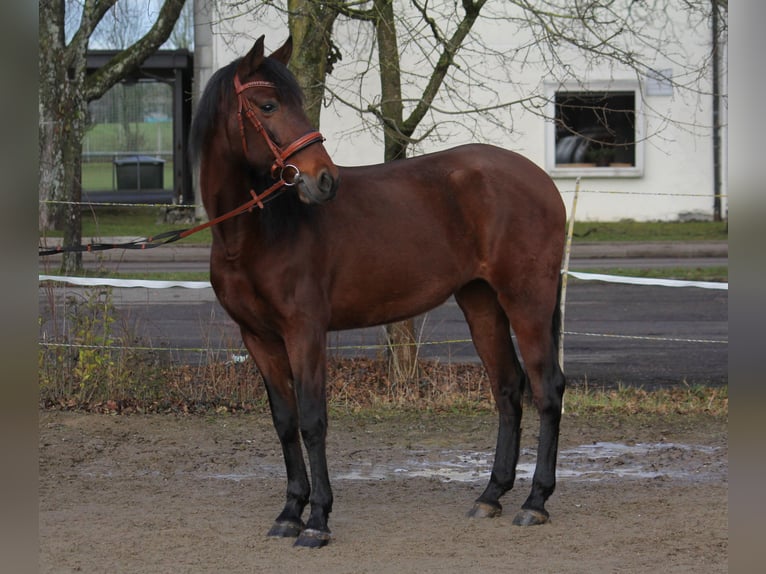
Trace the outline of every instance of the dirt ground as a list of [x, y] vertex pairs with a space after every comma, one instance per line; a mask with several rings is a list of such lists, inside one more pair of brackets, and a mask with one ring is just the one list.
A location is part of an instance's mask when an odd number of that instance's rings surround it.
[[553, 520], [542, 527], [512, 527], [512, 518], [529, 491], [536, 424], [532, 416], [525, 419], [522, 458], [516, 487], [504, 497], [504, 514], [497, 519], [473, 520], [464, 516], [487, 480], [495, 438], [494, 415], [398, 415], [378, 417], [333, 413], [328, 451], [335, 501], [330, 523], [334, 538], [329, 546], [320, 550], [294, 549], [291, 540], [265, 537], [282, 504], [285, 486], [281, 454], [268, 414], [191, 416], [116, 416], [45, 411], [40, 413], [39, 482], [40, 572], [166, 573], [315, 572], [373, 573], [450, 572], [726, 572], [728, 568], [728, 454], [726, 421], [698, 416], [651, 420], [645, 417], [583, 419], [565, 415], [562, 428], [558, 487], [547, 506]]

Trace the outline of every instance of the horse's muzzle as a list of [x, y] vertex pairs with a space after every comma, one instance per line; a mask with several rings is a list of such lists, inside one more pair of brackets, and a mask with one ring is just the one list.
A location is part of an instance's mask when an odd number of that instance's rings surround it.
[[324, 203], [334, 198], [336, 194], [338, 185], [338, 178], [333, 176], [328, 169], [322, 169], [316, 177], [303, 173], [296, 177], [293, 183], [296, 185], [299, 197], [302, 202], [309, 204], [319, 204]]

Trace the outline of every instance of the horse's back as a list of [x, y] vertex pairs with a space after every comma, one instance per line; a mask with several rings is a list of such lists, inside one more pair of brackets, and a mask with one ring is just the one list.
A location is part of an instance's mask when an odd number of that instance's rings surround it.
[[431, 201], [438, 201], [441, 196], [432, 194], [436, 190], [443, 194], [479, 195], [502, 202], [509, 200], [525, 200], [548, 203], [552, 212], [560, 212], [563, 205], [555, 184], [545, 171], [523, 155], [513, 151], [487, 144], [467, 144], [423, 155], [375, 165], [340, 168], [345, 187], [353, 187], [363, 193], [367, 190], [374, 192], [384, 186], [387, 193], [398, 195], [405, 199], [419, 193], [430, 194]]
[[513, 151], [485, 144], [468, 144], [437, 152], [377, 165], [341, 169], [341, 188], [337, 201], [367, 208], [374, 206], [369, 216], [385, 219], [388, 226], [396, 226], [396, 220], [401, 219], [425, 227], [444, 225], [450, 233], [471, 232], [478, 235], [486, 234], [499, 235], [526, 233], [536, 235], [561, 231], [562, 239], [566, 213], [558, 188], [546, 172], [526, 157]]

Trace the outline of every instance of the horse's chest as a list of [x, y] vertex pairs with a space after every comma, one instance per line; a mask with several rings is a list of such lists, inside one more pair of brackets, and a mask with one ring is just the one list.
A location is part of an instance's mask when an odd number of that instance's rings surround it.
[[224, 309], [235, 322], [255, 333], [264, 332], [272, 332], [277, 329], [280, 322], [281, 313], [271, 297], [244, 275], [239, 273], [229, 273], [212, 282], [219, 301]]

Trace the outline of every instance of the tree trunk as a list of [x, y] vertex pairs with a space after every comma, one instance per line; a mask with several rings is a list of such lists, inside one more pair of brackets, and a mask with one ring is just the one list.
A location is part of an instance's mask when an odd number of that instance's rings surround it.
[[[87, 120], [87, 103], [100, 97], [110, 88], [134, 70], [168, 38], [183, 7], [185, 0], [164, 0], [151, 29], [133, 45], [123, 50], [101, 69], [87, 76], [86, 56], [90, 36], [106, 13], [116, 0], [83, 3], [79, 27], [67, 45], [64, 28], [68, 0], [40, 0], [38, 16], [39, 60], [39, 153], [40, 159], [38, 192], [40, 201], [39, 222], [41, 231], [64, 230], [64, 247], [79, 246], [82, 242], [80, 210], [81, 190], [81, 148]], [[67, 275], [75, 272], [81, 268], [81, 253], [65, 251], [61, 271]]]
[[63, 122], [62, 113], [63, 106], [59, 105], [68, 79], [60, 63], [64, 61], [64, 3], [53, 0], [41, 0], [39, 4], [39, 108], [38, 124], [39, 150], [39, 225], [41, 231], [60, 229], [63, 224], [63, 218], [57, 215], [56, 202], [66, 199], [64, 155], [62, 143], [66, 127]]
[[[74, 247], [82, 245], [82, 224], [81, 215], [82, 185], [82, 135], [78, 137], [71, 137], [62, 143], [64, 150], [65, 177], [70, 189], [68, 195], [70, 201], [62, 206], [63, 222], [63, 246]], [[78, 251], [70, 251], [63, 254], [60, 272], [64, 275], [73, 275], [82, 269], [82, 253]]]
[[[38, 192], [40, 201], [39, 222], [41, 230], [64, 230], [64, 246], [81, 245], [80, 207], [76, 204], [81, 199], [80, 170], [81, 143], [86, 121], [86, 103], [82, 94], [82, 88], [85, 74], [84, 51], [72, 57], [66, 53], [63, 32], [64, 11], [63, 2], [52, 1], [40, 2], [39, 61], [40, 78], [39, 91], [39, 127], [40, 173]], [[76, 272], [81, 266], [81, 253], [65, 252], [62, 261], [61, 273], [68, 274]]]
[[[369, 108], [381, 121], [384, 131], [385, 161], [391, 161], [405, 157], [411, 136], [429, 109], [450, 68], [454, 65], [454, 57], [487, 0], [462, 0], [464, 15], [451, 38], [439, 38], [441, 53], [421, 97], [410, 115], [405, 120], [402, 100], [400, 58], [398, 47], [393, 0], [373, 0], [371, 10], [360, 9], [355, 3], [318, 2], [314, 0], [288, 0], [289, 24], [296, 48], [290, 65], [306, 95], [306, 108], [309, 119], [318, 127], [326, 75], [330, 72], [337, 56], [331, 41], [332, 25], [340, 12], [349, 17], [372, 22], [375, 28], [378, 45], [381, 87], [381, 101], [379, 109]], [[389, 370], [395, 381], [404, 384], [417, 376], [417, 344], [413, 321], [409, 320], [387, 327], [389, 347]], [[421, 6], [425, 20], [427, 7]]]
[[331, 70], [335, 57], [331, 40], [332, 28], [338, 14], [337, 10], [327, 6], [327, 3], [307, 0], [288, 0], [289, 26], [294, 44], [294, 49], [289, 66], [304, 91], [305, 99], [305, 111], [312, 124], [319, 130], [322, 103], [325, 86], [325, 77]]
[[[377, 17], [375, 21], [380, 67], [381, 89], [381, 115], [384, 131], [384, 162], [405, 158], [409, 140], [401, 130], [403, 122], [403, 109], [401, 89], [401, 74], [393, 6], [393, 0], [375, 0], [374, 7]], [[390, 379], [401, 388], [416, 379], [418, 373], [417, 360], [418, 350], [413, 318], [386, 326], [387, 340], [389, 347], [388, 357], [389, 361], [388, 368]]]

